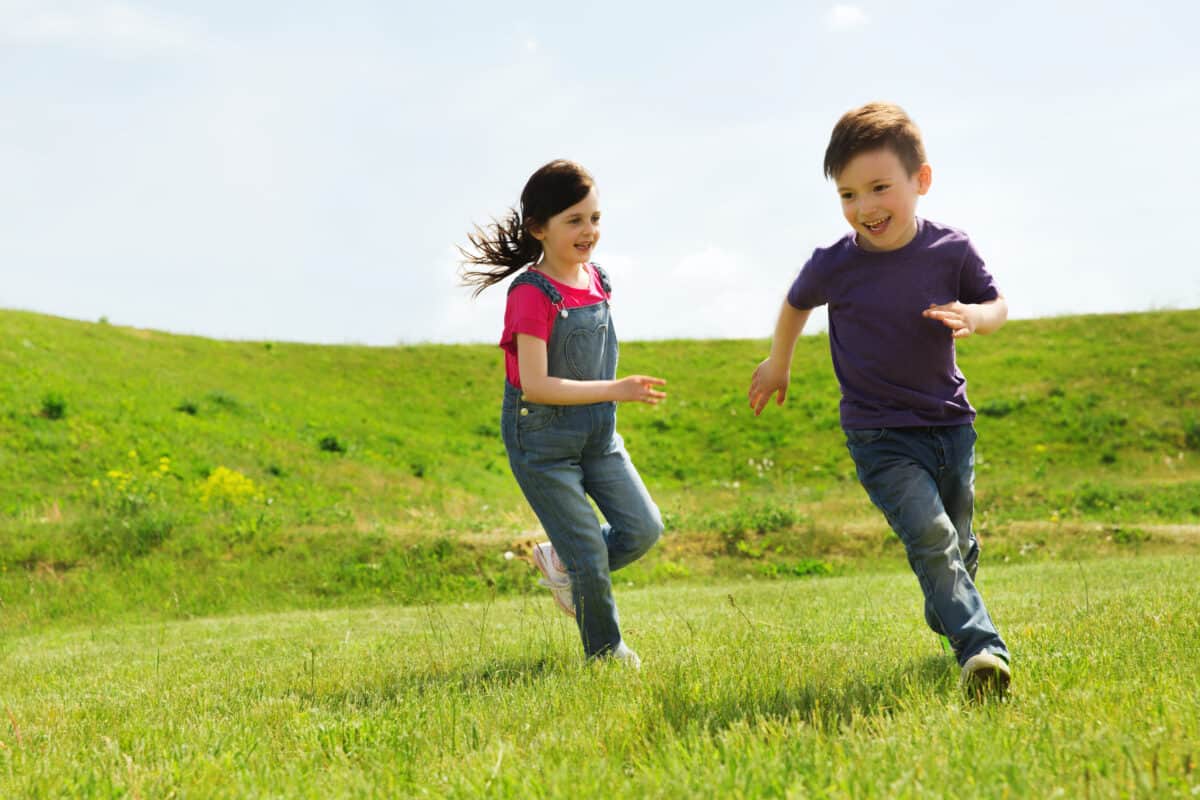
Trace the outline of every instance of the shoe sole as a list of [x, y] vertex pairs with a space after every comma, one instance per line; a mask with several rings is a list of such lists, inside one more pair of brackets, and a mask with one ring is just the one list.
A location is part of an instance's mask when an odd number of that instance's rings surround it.
[[573, 604], [565, 601], [560, 597], [560, 592], [565, 590], [569, 591], [571, 581], [557, 582], [551, 579], [550, 566], [544, 560], [544, 548], [533, 548], [533, 559], [535, 564], [542, 573], [544, 578], [538, 584], [550, 590], [556, 605], [564, 614], [575, 620], [576, 615]]
[[573, 605], [562, 600], [559, 593], [563, 591], [570, 591], [562, 586], [556, 589], [552, 588], [551, 593], [557, 607], [565, 614], [575, 620], [576, 615]]
[[533, 553], [533, 559], [535, 564], [542, 573], [544, 578], [543, 585], [549, 588], [561, 588], [568, 587], [570, 583], [569, 579], [556, 581], [552, 577], [552, 566], [546, 562], [546, 557], [542, 548], [534, 548]]
[[[997, 698], [1002, 699], [1007, 696], [1011, 682], [1011, 673], [998, 657], [994, 657], [986, 662], [978, 665], [965, 675], [963, 682], [964, 690], [975, 699], [981, 701], [988, 698]], [[965, 666], [970, 667], [970, 662], [976, 657], [971, 657]]]

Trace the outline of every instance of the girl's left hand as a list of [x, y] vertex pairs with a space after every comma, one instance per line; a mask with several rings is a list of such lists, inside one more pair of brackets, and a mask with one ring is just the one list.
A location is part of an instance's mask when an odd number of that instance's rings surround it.
[[974, 312], [976, 307], [956, 301], [941, 305], [933, 304], [922, 312], [922, 316], [929, 319], [938, 320], [953, 331], [953, 338], [957, 339], [969, 337], [974, 333], [978, 325], [978, 321]]
[[653, 387], [666, 385], [666, 381], [660, 378], [641, 375], [631, 375], [617, 381], [615, 385], [616, 391], [615, 399], [619, 402], [641, 402], [654, 405], [666, 398], [666, 394]]

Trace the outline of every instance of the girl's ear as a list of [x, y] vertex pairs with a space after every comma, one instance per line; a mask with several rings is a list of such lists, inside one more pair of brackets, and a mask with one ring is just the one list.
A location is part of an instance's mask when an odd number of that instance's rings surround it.
[[540, 242], [544, 239], [545, 235], [544, 227], [538, 223], [534, 222], [529, 222], [526, 227], [527, 230], [531, 236]]

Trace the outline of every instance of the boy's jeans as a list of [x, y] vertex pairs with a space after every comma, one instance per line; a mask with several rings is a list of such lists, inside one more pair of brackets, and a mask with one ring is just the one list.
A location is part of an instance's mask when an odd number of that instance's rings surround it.
[[846, 440], [860, 480], [874, 504], [881, 510], [905, 547], [907, 556], [925, 597], [925, 618], [931, 629], [950, 638], [960, 665], [983, 649], [1008, 660], [1008, 650], [992, 622], [974, 582], [980, 548], [971, 528], [974, 496], [974, 444], [977, 436], [971, 424], [945, 427], [891, 428], [845, 430]]

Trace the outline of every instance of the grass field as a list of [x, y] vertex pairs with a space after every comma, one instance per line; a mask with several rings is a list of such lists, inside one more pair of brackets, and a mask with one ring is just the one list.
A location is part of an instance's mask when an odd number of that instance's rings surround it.
[[6, 719], [0, 737], [0, 796], [9, 797], [682, 797], [1193, 797], [1200, 793], [1200, 682], [1195, 641], [1200, 619], [1196, 556], [1142, 557], [1007, 566], [986, 570], [981, 584], [1014, 653], [1015, 689], [1005, 704], [971, 705], [958, 692], [956, 667], [920, 622], [919, 593], [911, 576], [898, 574], [781, 581], [750, 580], [618, 590], [628, 637], [645, 659], [640, 674], [615, 665], [581, 665], [575, 631], [544, 596], [476, 603], [269, 614], [9, 636], [0, 670]]

